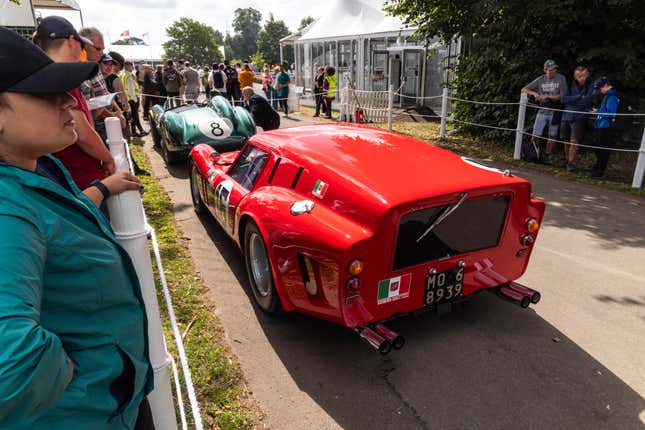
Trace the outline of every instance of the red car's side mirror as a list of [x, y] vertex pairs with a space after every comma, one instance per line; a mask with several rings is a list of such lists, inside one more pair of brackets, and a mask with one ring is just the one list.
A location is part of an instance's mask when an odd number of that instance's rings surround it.
[[217, 163], [220, 159], [220, 154], [216, 151], [212, 151], [210, 155], [210, 159], [213, 163]]

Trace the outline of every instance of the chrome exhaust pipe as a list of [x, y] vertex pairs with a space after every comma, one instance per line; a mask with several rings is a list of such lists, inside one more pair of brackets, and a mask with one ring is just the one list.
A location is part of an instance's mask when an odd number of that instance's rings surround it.
[[381, 354], [384, 355], [388, 354], [392, 348], [392, 344], [387, 340], [370, 328], [368, 327], [361, 327], [356, 330], [359, 332], [360, 337], [364, 340]]
[[541, 300], [541, 294], [537, 291], [532, 289], [515, 282], [510, 282], [509, 287], [513, 290], [522, 294], [529, 297], [531, 303], [536, 304]]
[[523, 308], [527, 308], [531, 302], [529, 297], [510, 288], [506, 286], [502, 286], [496, 289], [496, 291], [498, 296], [507, 300]]
[[374, 328], [378, 334], [379, 334], [392, 344], [393, 348], [397, 350], [401, 349], [405, 344], [405, 338], [402, 336], [394, 332], [383, 324], [377, 324]]

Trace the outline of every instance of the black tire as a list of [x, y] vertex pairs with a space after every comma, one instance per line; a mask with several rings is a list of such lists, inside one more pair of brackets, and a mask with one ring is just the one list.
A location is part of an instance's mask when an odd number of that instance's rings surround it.
[[[273, 277], [270, 262], [263, 237], [258, 227], [253, 221], [249, 221], [244, 232], [244, 249], [245, 263], [250, 285], [256, 302], [261, 309], [268, 314], [276, 315], [283, 309], [282, 308]], [[264, 263], [258, 261], [265, 259]], [[267, 267], [260, 267], [265, 264]]]
[[154, 122], [151, 119], [150, 124], [150, 129], [153, 141], [155, 147], [160, 147], [161, 143], [161, 136]]
[[178, 160], [178, 155], [168, 150], [167, 144], [165, 140], [161, 139], [161, 148], [162, 156], [164, 160], [166, 165], [168, 166], [176, 164]]
[[200, 180], [201, 176], [197, 168], [192, 159], [189, 164], [190, 184], [190, 188], [191, 196], [195, 212], [198, 214], [202, 214], [206, 213], [207, 209], [201, 197], [199, 190], [200, 184]]

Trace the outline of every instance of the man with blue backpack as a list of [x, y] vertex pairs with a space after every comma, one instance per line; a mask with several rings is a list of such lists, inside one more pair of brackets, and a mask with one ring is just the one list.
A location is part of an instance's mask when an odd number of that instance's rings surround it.
[[594, 89], [604, 95], [600, 108], [592, 110], [598, 114], [595, 125], [598, 135], [598, 147], [596, 150], [596, 162], [591, 173], [591, 177], [595, 179], [600, 179], [604, 176], [608, 163], [610, 155], [610, 149], [603, 149], [615, 147], [616, 140], [619, 138], [620, 133], [626, 118], [614, 115], [620, 111], [621, 101], [617, 91], [607, 77], [603, 76], [594, 82]]

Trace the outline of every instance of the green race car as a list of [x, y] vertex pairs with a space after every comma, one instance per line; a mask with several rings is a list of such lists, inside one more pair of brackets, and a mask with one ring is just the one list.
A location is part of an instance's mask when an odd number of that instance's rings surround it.
[[167, 99], [163, 106], [157, 104], [150, 109], [150, 127], [155, 146], [160, 147], [164, 159], [167, 164], [173, 164], [181, 159], [185, 159], [193, 146], [204, 143], [209, 145], [219, 152], [226, 152], [238, 150], [242, 147], [246, 140], [256, 133], [256, 126], [248, 111], [240, 107], [232, 107], [228, 101], [222, 96], [215, 96], [208, 102], [197, 104], [182, 104], [172, 99]]

